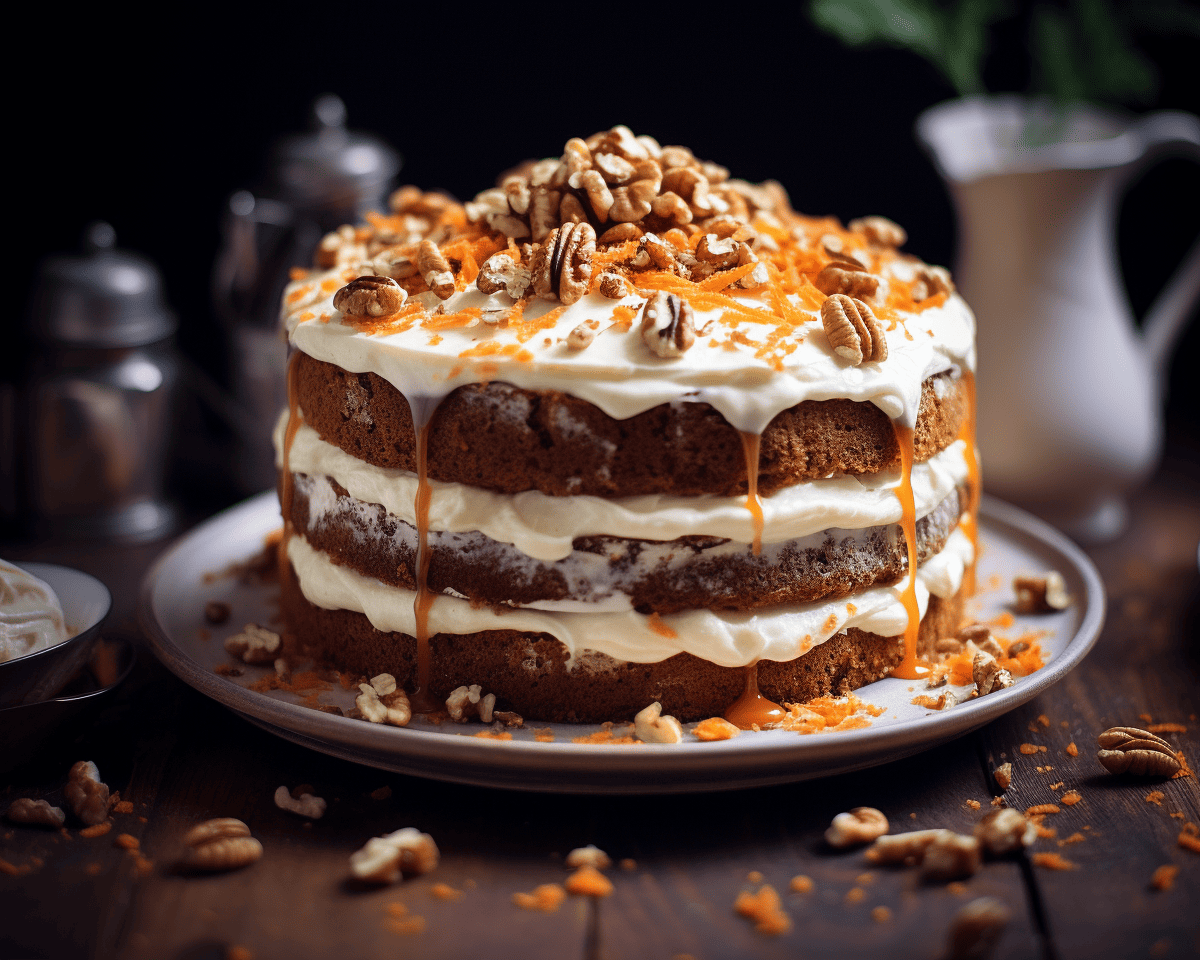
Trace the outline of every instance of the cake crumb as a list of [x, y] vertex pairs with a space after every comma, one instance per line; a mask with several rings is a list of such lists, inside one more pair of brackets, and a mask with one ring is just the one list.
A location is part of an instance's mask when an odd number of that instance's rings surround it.
[[534, 738], [536, 742], [554, 742], [555, 739], [552, 728], [533, 728]]
[[425, 931], [426, 921], [422, 915], [411, 915], [401, 918], [386, 918], [384, 924], [385, 928], [391, 932], [403, 935], [419, 934]]
[[862, 901], [866, 896], [866, 891], [860, 887], [856, 886], [849, 889], [845, 895], [844, 899], [847, 904], [854, 904]]
[[85, 866], [85, 872], [90, 876], [96, 876], [102, 871], [102, 865], [98, 862], [91, 862]]
[[855, 884], [862, 886], [868, 886], [875, 882], [876, 876], [873, 872], [867, 872], [859, 874], [855, 879]]
[[440, 900], [447, 901], [455, 901], [459, 899], [463, 896], [463, 891], [454, 888], [448, 884], [443, 882], [437, 882], [430, 889], [431, 895]]
[[521, 909], [549, 913], [556, 912], [565, 898], [566, 893], [562, 886], [556, 883], [538, 885], [531, 893], [520, 892], [514, 893], [512, 899], [514, 904]]
[[1200, 854], [1200, 831], [1194, 823], [1187, 822], [1177, 837], [1177, 845], [1192, 852]]
[[125, 800], [121, 800], [112, 805], [112, 810], [114, 812], [122, 814], [128, 814], [133, 813], [134, 808], [132, 802]]
[[788, 932], [792, 925], [790, 917], [782, 908], [779, 896], [771, 885], [765, 883], [755, 895], [745, 891], [739, 893], [732, 907], [736, 913], [754, 922], [755, 929], [764, 935], [775, 936]]
[[374, 790], [369, 793], [370, 798], [376, 800], [385, 800], [391, 797], [392, 793], [392, 787], [385, 785]]
[[1078, 748], [1073, 741], [1069, 743], [1065, 749], [1065, 752], [1072, 757], [1077, 757], [1079, 752]]
[[1168, 733], [1186, 733], [1188, 729], [1185, 725], [1174, 723], [1161, 723], [1157, 724], [1153, 724], [1147, 727], [1147, 731], [1155, 734]]
[[1143, 713], [1138, 715], [1138, 719], [1148, 724], [1152, 722], [1152, 715], [1147, 713]]
[[871, 912], [871, 916], [874, 922], [881, 924], [889, 922], [892, 916], [891, 910], [888, 907], [880, 905], [873, 908]]
[[1161, 791], [1156, 790], [1151, 792], [1144, 797], [1144, 802], [1154, 804], [1161, 807], [1165, 794]]
[[115, 839], [114, 844], [122, 849], [131, 850], [137, 850], [140, 845], [139, 840], [131, 835], [126, 833], [121, 833]]
[[634, 744], [642, 742], [632, 737], [633, 729], [632, 724], [623, 724], [619, 727], [611, 722], [606, 722], [601, 725], [601, 729], [590, 734], [572, 738], [572, 743], [585, 744]]
[[225, 956], [225, 960], [255, 960], [255, 956], [253, 952], [244, 946], [236, 945], [231, 945], [226, 949]]
[[1078, 831], [1063, 839], [1057, 841], [1057, 845], [1060, 847], [1077, 843], [1083, 842], [1088, 838], [1082, 833]]
[[79, 830], [79, 835], [88, 838], [93, 838], [107, 834], [112, 828], [112, 821], [104, 821]]
[[572, 895], [602, 898], [609, 896], [613, 890], [613, 884], [595, 867], [585, 864], [568, 877], [565, 884], [566, 891]]
[[1040, 852], [1032, 854], [1031, 859], [1034, 865], [1048, 869], [1058, 871], [1068, 871], [1077, 869], [1077, 865], [1071, 861], [1067, 860], [1057, 853], [1051, 852]]
[[799, 893], [810, 893], [816, 887], [814, 882], [808, 875], [796, 875], [789, 881], [789, 889], [794, 892]]
[[471, 735], [477, 738], [504, 741], [509, 741], [513, 740], [513, 733], [506, 731], [501, 731], [482, 730]]
[[756, 870], [752, 870], [747, 874], [746, 881], [752, 884], [761, 884], [764, 878], [761, 872]]
[[826, 731], [836, 732], [870, 726], [869, 718], [880, 717], [884, 712], [884, 708], [867, 703], [852, 693], [844, 697], [823, 696], [802, 704], [783, 704], [788, 712], [782, 721], [771, 725], [773, 729], [777, 729], [804, 734]]
[[975, 810], [981, 809], [982, 804], [978, 801], [973, 799], [969, 799], [965, 801], [965, 805], [970, 809]]
[[960, 881], [952, 881], [946, 885], [946, 890], [955, 896], [962, 896], [966, 894], [967, 890], [967, 885]]
[[1040, 746], [1028, 743], [1023, 743], [1019, 745], [1018, 749], [1021, 754], [1029, 756], [1037, 754], [1039, 752], [1046, 752], [1047, 748], [1044, 746]]
[[1051, 790], [1056, 791], [1060, 789], [1065, 785], [1065, 781], [1058, 781], [1058, 782], [1051, 784], [1050, 787]]
[[1157, 868], [1153, 873], [1150, 884], [1151, 888], [1158, 891], [1165, 891], [1169, 890], [1173, 887], [1179, 867], [1175, 865], [1164, 865]]
[[619, 868], [626, 872], [631, 872], [637, 870], [637, 862], [632, 858], [623, 858], [619, 863]]
[[1061, 812], [1061, 808], [1057, 805], [1052, 803], [1033, 805], [1025, 810], [1026, 817], [1034, 817], [1047, 814]]
[[1037, 718], [1037, 722], [1042, 726], [1048, 728], [1050, 725], [1050, 721], [1046, 714], [1040, 714]]
[[1077, 790], [1070, 790], [1062, 795], [1059, 799], [1059, 802], [1066, 806], [1072, 806], [1078, 803], [1083, 799]]

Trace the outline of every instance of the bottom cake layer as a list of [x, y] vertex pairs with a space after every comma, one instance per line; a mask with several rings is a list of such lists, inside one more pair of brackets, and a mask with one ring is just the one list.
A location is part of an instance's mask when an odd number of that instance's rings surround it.
[[[497, 697], [497, 708], [513, 710], [532, 721], [597, 722], [627, 720], [653, 701], [661, 702], [664, 712], [685, 722], [722, 714], [744, 690], [744, 669], [720, 666], [684, 652], [657, 663], [628, 663], [586, 650], [568, 665], [568, 650], [551, 635], [495, 630], [463, 635], [437, 634], [430, 638], [431, 692], [441, 701], [460, 685], [477, 684]], [[416, 681], [416, 641], [406, 633], [378, 631], [362, 613], [317, 607], [303, 595], [290, 563], [282, 578], [282, 612], [290, 632], [305, 651], [327, 665], [366, 677], [386, 672], [394, 676], [401, 687], [411, 691]], [[828, 694], [843, 694], [886, 676], [902, 659], [903, 637], [886, 637], [852, 628], [825, 641], [794, 661], [782, 662], [762, 660], [757, 667], [761, 694], [777, 702], [802, 702]], [[928, 655], [937, 639], [955, 634], [962, 620], [962, 591], [947, 599], [931, 596], [921, 623], [918, 648]]]

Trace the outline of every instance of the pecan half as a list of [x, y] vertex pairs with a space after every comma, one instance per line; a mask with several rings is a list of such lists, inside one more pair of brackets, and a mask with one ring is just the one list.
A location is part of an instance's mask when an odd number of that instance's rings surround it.
[[488, 258], [480, 269], [476, 282], [481, 293], [490, 294], [503, 290], [516, 301], [524, 297], [531, 282], [530, 269], [515, 261], [508, 253], [497, 253]]
[[657, 290], [651, 296], [644, 307], [640, 330], [643, 339], [654, 354], [665, 359], [679, 358], [695, 341], [695, 326], [694, 313], [689, 303], [676, 295]]
[[866, 303], [842, 294], [836, 294], [827, 298], [822, 305], [821, 316], [823, 326], [831, 345], [836, 353], [856, 366], [865, 361], [879, 362], [887, 359], [887, 343], [882, 326]]
[[418, 246], [416, 256], [417, 268], [429, 288], [440, 300], [447, 300], [455, 291], [454, 276], [449, 263], [432, 240], [426, 238]]
[[861, 299], [874, 298], [879, 288], [879, 278], [870, 273], [856, 261], [846, 260], [835, 260], [822, 269], [815, 279], [814, 284], [819, 290], [827, 295], [842, 294]]
[[1112, 773], [1139, 776], [1172, 776], [1181, 769], [1180, 761], [1168, 743], [1158, 736], [1138, 728], [1116, 727], [1105, 731], [1098, 738], [1100, 749], [1097, 756], [1101, 764]]
[[557, 299], [567, 305], [577, 302], [587, 291], [592, 272], [591, 258], [595, 254], [596, 238], [594, 229], [587, 222], [577, 223], [566, 223], [550, 232], [545, 241], [534, 254], [530, 267], [534, 289], [537, 295], [546, 299]]
[[260, 859], [263, 851], [261, 843], [250, 835], [250, 830], [244, 822], [233, 818], [219, 818], [201, 823], [188, 832], [183, 841], [187, 850], [181, 861], [183, 866], [190, 869], [215, 872], [241, 868]]
[[389, 276], [360, 276], [334, 293], [333, 306], [348, 316], [369, 317], [377, 317], [390, 315], [398, 311], [407, 299], [407, 291]]
[[882, 216], [874, 215], [851, 220], [847, 228], [852, 232], [859, 233], [865, 236], [870, 242], [884, 246], [898, 248], [904, 245], [907, 240], [907, 233], [901, 226]]

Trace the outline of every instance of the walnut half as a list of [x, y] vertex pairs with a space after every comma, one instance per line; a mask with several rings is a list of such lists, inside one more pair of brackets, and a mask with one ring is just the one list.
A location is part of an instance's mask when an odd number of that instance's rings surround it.
[[857, 807], [847, 813], [840, 813], [834, 817], [830, 827], [825, 831], [825, 840], [832, 847], [843, 849], [872, 842], [887, 833], [889, 826], [886, 816], [878, 809], [867, 807]]

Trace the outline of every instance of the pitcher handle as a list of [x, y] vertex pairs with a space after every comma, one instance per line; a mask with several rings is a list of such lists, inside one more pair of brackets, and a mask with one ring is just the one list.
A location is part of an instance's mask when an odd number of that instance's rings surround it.
[[[1147, 352], [1156, 370], [1164, 381], [1171, 354], [1200, 295], [1200, 239], [1196, 240], [1175, 272], [1149, 308], [1143, 322], [1143, 331]], [[1200, 118], [1182, 111], [1160, 111], [1147, 116], [1137, 124], [1136, 129], [1142, 141], [1145, 156], [1156, 156], [1166, 152], [1176, 152], [1200, 162]]]

